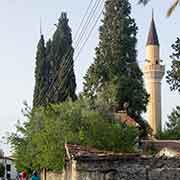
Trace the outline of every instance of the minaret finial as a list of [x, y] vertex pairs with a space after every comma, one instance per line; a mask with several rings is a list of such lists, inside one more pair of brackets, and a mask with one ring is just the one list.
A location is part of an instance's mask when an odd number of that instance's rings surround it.
[[154, 19], [154, 9], [152, 7], [152, 19]]

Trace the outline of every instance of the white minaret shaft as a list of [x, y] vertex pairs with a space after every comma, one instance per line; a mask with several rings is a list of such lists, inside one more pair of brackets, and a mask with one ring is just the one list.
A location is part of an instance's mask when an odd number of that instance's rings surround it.
[[165, 69], [164, 65], [161, 65], [160, 62], [159, 43], [155, 25], [153, 16], [152, 18], [149, 34], [148, 33], [148, 38], [146, 46], [146, 62], [144, 66], [144, 73], [147, 89], [148, 94], [150, 95], [147, 110], [148, 121], [153, 130], [153, 134], [156, 134], [160, 129], [161, 131], [161, 81], [164, 75]]

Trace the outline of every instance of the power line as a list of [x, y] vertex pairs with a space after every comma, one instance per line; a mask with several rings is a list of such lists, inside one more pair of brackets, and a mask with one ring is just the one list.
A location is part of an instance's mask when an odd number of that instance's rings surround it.
[[80, 24], [79, 25], [75, 34], [74, 39], [75, 40], [77, 36], [79, 31], [78, 30], [80, 29], [84, 22], [86, 17], [86, 14], [88, 14], [90, 8], [94, 0], [91, 0], [88, 6], [82, 19]]
[[[89, 9], [90, 9], [93, 2], [93, 0], [91, 0], [89, 4], [83, 17], [77, 30], [75, 34], [75, 39], [76, 37], [77, 36], [82, 24], [83, 24], [84, 21], [86, 17], [86, 15], [89, 11]], [[60, 69], [60, 67], [59, 67], [56, 74], [54, 79], [52, 81], [48, 88], [45, 89], [45, 93], [47, 91], [49, 91], [49, 88], [50, 90], [56, 81], [58, 77], [58, 73]], [[69, 55], [70, 57], [71, 51], [71, 47], [67, 52], [65, 56], [63, 58]], [[41, 94], [40, 92], [39, 95]]]
[[[69, 68], [65, 68], [68, 69], [64, 74], [66, 74], [65, 78], [61, 81], [60, 81], [59, 85], [57, 89], [55, 89], [55, 94], [57, 90], [58, 91], [60, 88], [61, 90], [61, 92], [65, 93], [64, 89], [65, 91], [65, 87], [64, 84], [68, 76], [67, 74], [69, 73], [71, 69]], [[86, 40], [81, 48], [81, 51], [87, 42], [87, 40], [88, 40], [93, 30], [93, 27], [91, 31], [90, 30], [91, 33], [90, 32]], [[80, 54], [80, 51], [79, 53], [74, 62], [75, 62]], [[97, 20], [95, 24], [97, 24], [98, 20], [100, 16], [97, 18]], [[47, 96], [50, 98], [51, 98], [51, 96]], [[51, 92], [48, 94], [51, 94], [52, 90]], [[95, 26], [96, 25], [92, 26], [95, 27]]]
[[[93, 30], [95, 27], [97, 23], [99, 18], [101, 17], [99, 16], [103, 13], [101, 12], [97, 19], [97, 20], [94, 18], [92, 17], [94, 16], [90, 17], [90, 20], [88, 16], [88, 24], [86, 24], [87, 27], [83, 26], [86, 27], [82, 29], [86, 30], [90, 22], [91, 22], [91, 18], [93, 20], [95, 20], [95, 22], [92, 28], [91, 27], [89, 34], [88, 32], [88, 36], [85, 41], [81, 47], [81, 48], [80, 52], [82, 49], [82, 47], [84, 47], [86, 43], [86, 41], [88, 41], [90, 35], [92, 34]], [[103, 5], [103, 1], [100, 0], [95, 2], [98, 2], [98, 3], [95, 3], [96, 5], [92, 7], [96, 8], [94, 9], [95, 10], [90, 12], [94, 12], [90, 15], [94, 15], [95, 14], [98, 7], [97, 4], [98, 4], [98, 6], [100, 1], [101, 3], [101, 5]], [[84, 31], [84, 34], [81, 30], [81, 35], [84, 35], [85, 33]], [[76, 60], [77, 58], [77, 57], [80, 55], [77, 55]], [[80, 54], [80, 53], [81, 52], [77, 53]], [[67, 60], [66, 62], [68, 62]], [[77, 45], [78, 47], [78, 44]]]
[[[59, 72], [60, 72], [59, 70], [61, 69], [62, 65], [61, 65], [60, 65], [57, 71], [57, 73], [55, 77], [48, 88], [45, 91], [45, 97], [47, 93], [47, 92], [51, 90], [58, 79]], [[81, 49], [84, 47], [92, 32], [95, 27], [96, 23], [97, 25], [98, 20], [100, 17], [100, 15], [99, 15], [96, 21], [95, 22], [95, 23], [91, 29], [90, 34], [89, 32], [88, 36], [81, 47]], [[71, 54], [71, 50], [73, 49], [69, 49], [68, 53], [63, 57], [67, 57], [69, 55], [69, 57], [67, 58], [68, 60], [70, 56], [69, 54]], [[66, 66], [64, 65], [69, 66], [68, 64], [69, 62], [64, 60], [65, 64], [64, 63], [63, 66]], [[44, 101], [45, 99], [46, 98], [42, 97], [37, 105], [39, 105], [43, 99]], [[94, 12], [95, 10], [96, 12], [97, 6], [92, 6], [96, 8], [95, 9], [94, 11], [91, 10], [91, 12]], [[88, 7], [89, 9], [92, 3], [92, 1], [90, 1], [90, 3]], [[69, 73], [70, 68], [69, 70], [68, 68], [67, 72], [64, 72], [64, 74]], [[86, 22], [86, 25], [87, 27], [90, 22], [89, 20], [87, 24]], [[83, 21], [84, 21], [86, 14], [85, 15], [82, 20]], [[80, 53], [80, 52], [79, 52], [77, 57], [76, 56], [76, 60], [79, 55]], [[97, 2], [101, 2], [100, 1], [96, 1], [96, 5], [97, 5]], [[65, 81], [61, 81], [61, 83], [62, 85], [62, 82], [66, 82]], [[88, 12], [88, 9], [85, 11]], [[83, 22], [79, 23], [82, 24], [82, 23]], [[49, 96], [49, 95], [47, 96], [48, 98]], [[83, 27], [85, 27], [84, 25]], [[67, 77], [66, 75], [65, 77]], [[48, 93], [50, 94], [50, 92]], [[102, 12], [101, 13], [102, 15]], [[91, 18], [92, 20], [92, 17]]]
[[96, 19], [94, 24], [90, 30], [84, 42], [80, 48], [80, 49], [76, 57], [75, 58], [75, 62], [76, 60], [79, 56], [84, 47], [89, 39], [94, 29], [98, 22], [98, 21], [100, 18], [103, 12], [103, 9], [98, 16], [98, 18]]
[[[76, 61], [80, 54], [86, 44], [92, 33], [97, 23], [103, 12], [103, 9], [100, 14], [98, 16], [96, 20], [89, 33], [88, 34], [88, 35], [81, 47], [79, 51], [77, 56], [75, 58], [74, 63]], [[60, 90], [63, 92], [62, 90], [64, 90], [65, 87], [63, 85], [65, 81], [68, 76], [64, 76], [66, 77], [59, 83], [59, 89], [58, 87], [55, 91], [60, 89], [60, 88], [64, 88], [62, 89]], [[142, 61], [137, 61], [133, 62], [127, 63], [129, 65], [143, 63]], [[67, 68], [65, 69], [68, 69], [64, 74], [70, 73], [68, 72], [72, 69]], [[70, 66], [68, 64], [65, 65]]]
[[[75, 62], [78, 58], [81, 52], [86, 44], [92, 33], [94, 29], [98, 22], [98, 21], [100, 18], [103, 12], [103, 9], [100, 14], [98, 16], [95, 22], [88, 35], [86, 39], [81, 47], [79, 52], [74, 61]], [[65, 88], [63, 85], [66, 79], [62, 79], [64, 80], [60, 82], [62, 83], [58, 84], [62, 86], [59, 86], [58, 91], [60, 88], [64, 88], [60, 90], [62, 91], [62, 93]], [[65, 78], [69, 77], [67, 75], [67, 72], [68, 74], [71, 69], [66, 68], [69, 70], [67, 70]]]
[[[100, 18], [103, 12], [103, 10], [102, 10], [96, 19], [94, 24], [91, 29], [86, 39], [81, 47], [80, 51], [79, 52], [74, 61], [75, 62], [79, 56], [82, 50], [86, 44], [92, 33], [94, 29], [98, 22], [98, 21]], [[65, 82], [67, 77], [68, 77], [67, 74], [68, 73], [69, 73], [71, 69], [70, 68], [66, 68], [64, 69], [69, 69], [63, 74], [66, 74], [65, 78], [61, 81], [60, 80], [59, 86], [57, 90], [59, 90], [61, 88], [62, 93], [65, 88], [64, 86], [63, 86]], [[50, 97], [51, 99], [51, 96]]]
[[93, 8], [92, 6], [92, 10], [90, 12], [88, 17], [87, 18], [86, 22], [82, 28], [80, 32], [80, 34], [75, 45], [75, 49], [76, 47], [77, 49], [78, 45], [82, 39], [84, 37], [85, 33], [82, 33], [86, 31], [89, 25], [93, 19], [93, 17], [97, 10], [100, 4], [101, 0], [99, 0], [95, 2]]

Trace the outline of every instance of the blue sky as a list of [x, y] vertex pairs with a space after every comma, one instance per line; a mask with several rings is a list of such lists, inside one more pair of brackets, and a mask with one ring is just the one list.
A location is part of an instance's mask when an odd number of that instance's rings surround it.
[[[0, 59], [1, 63], [0, 68], [0, 82], [1, 86], [0, 95], [0, 119], [1, 123], [0, 130], [0, 136], [4, 135], [5, 132], [14, 130], [14, 125], [18, 119], [23, 119], [22, 117], [21, 110], [23, 101], [26, 100], [31, 106], [34, 84], [34, 78], [35, 56], [36, 48], [40, 35], [39, 36], [40, 16], [42, 19], [42, 30], [46, 39], [50, 38], [55, 28], [54, 24], [56, 23], [59, 16], [62, 11], [66, 11], [70, 20], [70, 24], [73, 33], [75, 33], [82, 17], [90, 1], [91, 0], [77, 0], [79, 1], [68, 0], [2, 0], [0, 6]], [[145, 59], [145, 45], [150, 24], [152, 7], [154, 9], [155, 19], [161, 47], [161, 59], [163, 59], [166, 66], [166, 70], [170, 68], [171, 63], [169, 56], [171, 52], [171, 45], [179, 35], [179, 22], [180, 12], [178, 7], [170, 18], [166, 18], [166, 13], [171, 1], [169, 0], [162, 1], [158, 0], [154, 0], [145, 7], [138, 5], [136, 0], [131, 0], [132, 6], [132, 16], [134, 17], [139, 28], [137, 37], [138, 41], [137, 47], [138, 53], [138, 61], [140, 62], [140, 66], [142, 67]], [[83, 77], [89, 65], [93, 62], [94, 50], [98, 41], [98, 26], [96, 26], [86, 46], [75, 63], [75, 70], [77, 81], [77, 90], [78, 92], [82, 90], [82, 85]], [[172, 108], [180, 102], [180, 96], [176, 93], [172, 92], [171, 93], [164, 77], [162, 84], [162, 111], [163, 123], [167, 120], [167, 116], [172, 110]], [[7, 147], [1, 144], [0, 147], [4, 148], [7, 152]]]

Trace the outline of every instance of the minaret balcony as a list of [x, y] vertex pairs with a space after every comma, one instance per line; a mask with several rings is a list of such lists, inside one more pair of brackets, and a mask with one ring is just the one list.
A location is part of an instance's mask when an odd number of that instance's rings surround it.
[[162, 77], [163, 78], [165, 71], [165, 67], [164, 65], [156, 64], [152, 64], [146, 63], [144, 67], [144, 76], [148, 79], [152, 79], [161, 81]]

